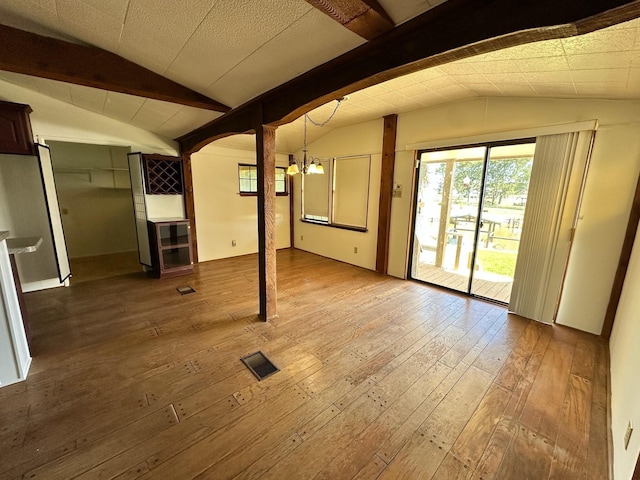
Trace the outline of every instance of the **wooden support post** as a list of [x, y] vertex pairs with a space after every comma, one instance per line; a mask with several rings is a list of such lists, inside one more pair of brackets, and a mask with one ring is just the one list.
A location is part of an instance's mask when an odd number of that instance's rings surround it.
[[194, 265], [198, 263], [197, 237], [195, 208], [193, 192], [193, 180], [190, 154], [182, 154], [183, 172], [184, 191], [185, 201], [185, 209], [186, 217], [190, 220], [191, 234], [191, 244]]
[[436, 252], [436, 259], [435, 266], [442, 267], [444, 259], [444, 255], [447, 243], [448, 234], [447, 234], [449, 219], [452, 187], [455, 164], [453, 160], [448, 160], [446, 163], [441, 204], [440, 219], [437, 243]]
[[[289, 220], [290, 238], [290, 248], [294, 248], [295, 239], [294, 224], [295, 226], [294, 217], [294, 175], [288, 175], [289, 189], [289, 212], [290, 216]], [[293, 162], [294, 155], [290, 154], [289, 157], [289, 165]]]
[[640, 178], [639, 176], [632, 205], [618, 265], [613, 284], [609, 302], [606, 312], [601, 335], [604, 339], [609, 339], [611, 335], [615, 318], [619, 304], [630, 259], [640, 222]]
[[275, 127], [262, 125], [256, 128], [257, 156], [257, 167], [258, 229], [259, 263], [259, 313], [264, 322], [277, 317], [276, 308], [277, 283], [276, 278], [276, 267], [275, 192]]
[[395, 158], [395, 151], [397, 128], [397, 114], [392, 114], [384, 117], [381, 173], [379, 203], [378, 235], [377, 242], [376, 271], [386, 275], [388, 268], [389, 245], [391, 213], [393, 190], [393, 185]]

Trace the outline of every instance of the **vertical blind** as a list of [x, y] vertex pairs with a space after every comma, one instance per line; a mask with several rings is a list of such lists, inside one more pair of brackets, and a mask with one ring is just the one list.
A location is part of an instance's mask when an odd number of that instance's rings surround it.
[[510, 311], [528, 318], [548, 323], [553, 322], [560, 293], [580, 196], [593, 132], [585, 131], [562, 134], [543, 136], [537, 138], [519, 251], [509, 307]]

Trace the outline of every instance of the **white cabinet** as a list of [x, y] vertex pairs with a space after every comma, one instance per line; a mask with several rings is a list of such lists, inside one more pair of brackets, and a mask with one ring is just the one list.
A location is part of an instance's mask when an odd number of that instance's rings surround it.
[[13, 277], [6, 240], [8, 232], [0, 232], [0, 387], [8, 385], [26, 379], [31, 360], [30, 354], [22, 320], [20, 308]]

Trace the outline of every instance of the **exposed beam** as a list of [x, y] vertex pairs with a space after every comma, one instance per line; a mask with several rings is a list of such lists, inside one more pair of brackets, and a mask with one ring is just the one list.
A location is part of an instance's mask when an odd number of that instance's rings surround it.
[[199, 263], [197, 245], [197, 234], [194, 197], [193, 190], [193, 181], [192, 162], [191, 155], [186, 154], [182, 156], [183, 170], [184, 188], [185, 210], [187, 218], [190, 222], [191, 230], [191, 242], [193, 261], [195, 264]]
[[371, 40], [394, 28], [394, 23], [382, 6], [375, 0], [305, 0], [310, 4], [353, 32], [367, 40]]
[[250, 131], [256, 112], [260, 112], [264, 124], [283, 125], [323, 104], [358, 90], [403, 75], [456, 60], [516, 45], [556, 38], [563, 38], [585, 33], [640, 16], [640, 1], [606, 0], [566, 0], [560, 3], [555, 0], [538, 0], [534, 2], [523, 2], [519, 0], [449, 0], [363, 45], [261, 95], [215, 120], [179, 138], [182, 149], [186, 152], [196, 151], [217, 138]]
[[24, 74], [106, 90], [149, 98], [226, 113], [231, 108], [110, 52], [95, 47], [76, 44], [28, 32], [0, 24], [0, 70]]

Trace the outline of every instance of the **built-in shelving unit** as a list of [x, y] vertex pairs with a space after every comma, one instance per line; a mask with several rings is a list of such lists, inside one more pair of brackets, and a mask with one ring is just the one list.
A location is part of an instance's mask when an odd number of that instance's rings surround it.
[[182, 162], [181, 158], [154, 154], [152, 155], [144, 154], [142, 157], [144, 162], [145, 182], [146, 193], [151, 194], [170, 195], [183, 193], [183, 179]]

